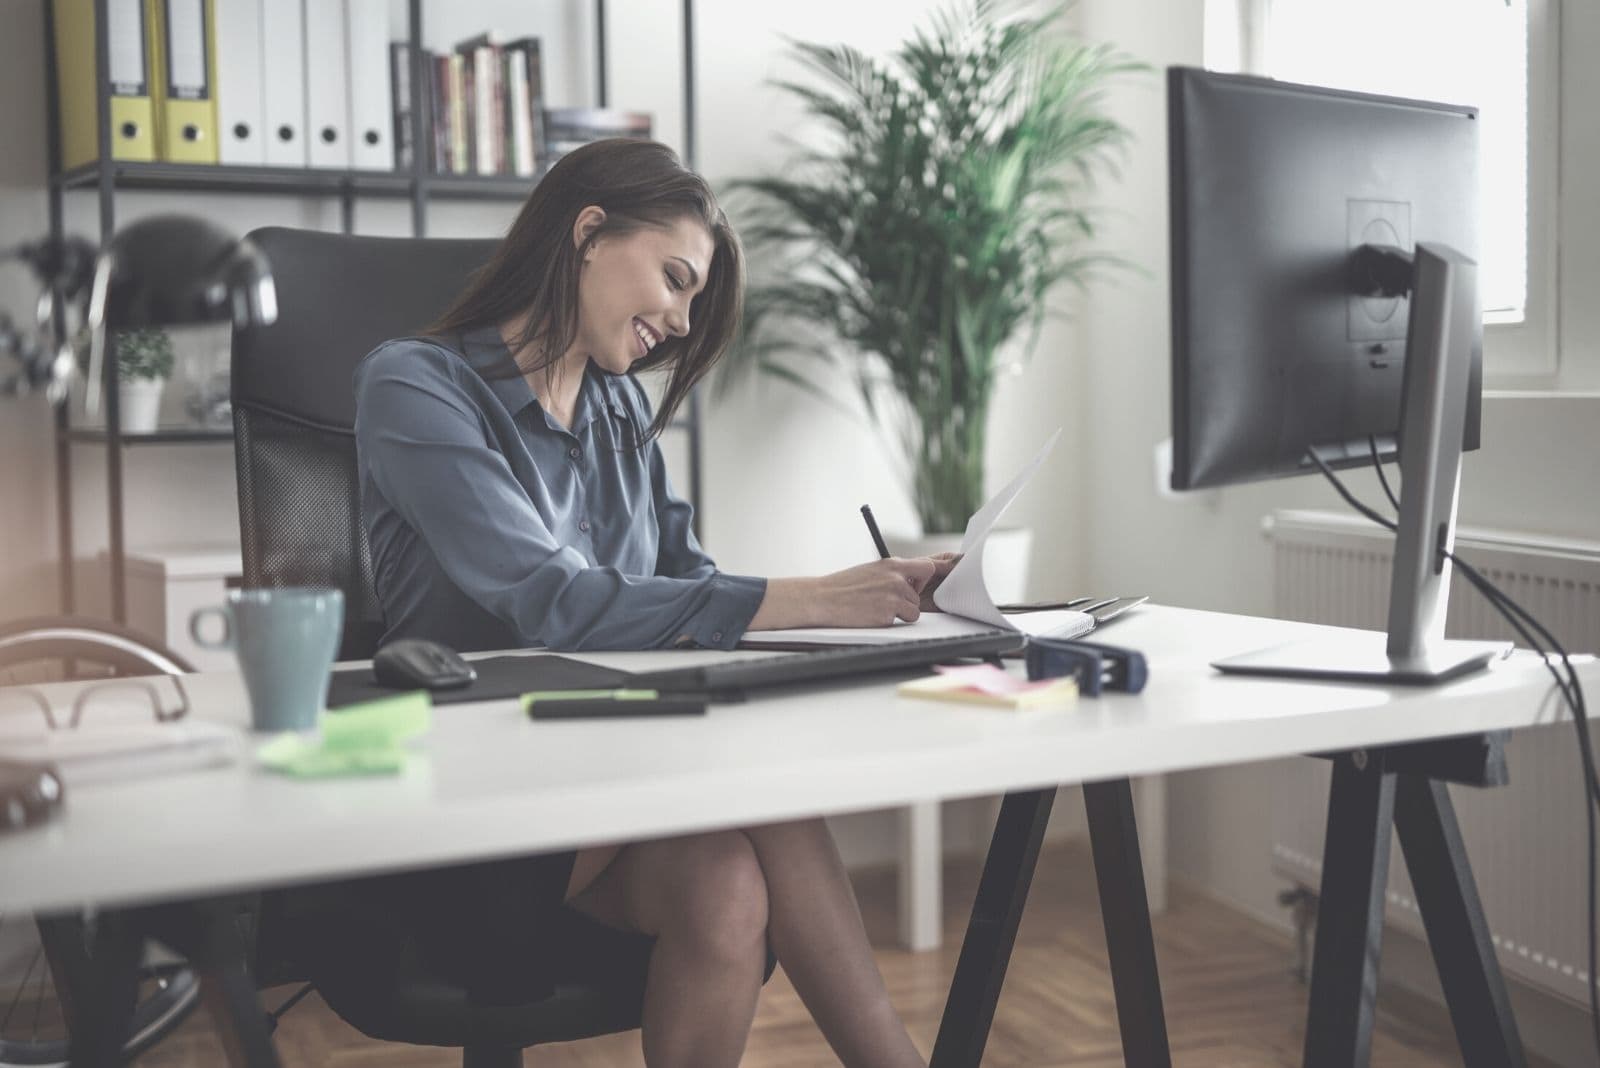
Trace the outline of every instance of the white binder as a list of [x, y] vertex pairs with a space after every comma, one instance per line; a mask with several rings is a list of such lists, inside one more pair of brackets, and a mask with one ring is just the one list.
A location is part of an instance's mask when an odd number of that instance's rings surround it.
[[303, 7], [304, 29], [304, 52], [307, 162], [310, 166], [345, 169], [351, 166], [349, 126], [350, 108], [346, 69], [347, 58], [344, 5], [333, 0], [305, 0]]
[[303, 14], [299, 0], [269, 0], [261, 6], [262, 93], [265, 122], [265, 158], [269, 165], [303, 167], [308, 163], [305, 133], [306, 120]]
[[266, 162], [265, 139], [265, 114], [263, 98], [262, 0], [213, 0], [215, 15], [219, 160], [222, 164], [261, 165]]
[[346, 0], [346, 29], [348, 53], [348, 92], [350, 104], [350, 166], [360, 169], [392, 170], [396, 165], [392, 136], [394, 119], [391, 104], [390, 52], [388, 37], [388, 0]]

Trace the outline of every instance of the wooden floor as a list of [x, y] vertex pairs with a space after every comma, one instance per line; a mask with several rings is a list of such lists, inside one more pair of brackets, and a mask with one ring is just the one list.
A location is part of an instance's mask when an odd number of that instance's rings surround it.
[[[1301, 1064], [1306, 991], [1290, 974], [1291, 948], [1287, 937], [1210, 901], [1179, 889], [1155, 929], [1174, 1064], [1189, 1068], [1285, 1066]], [[985, 1065], [1096, 1068], [1122, 1064], [1096, 892], [1086, 846], [1051, 847], [1041, 860], [985, 1056]], [[945, 949], [920, 955], [893, 947], [895, 887], [892, 871], [869, 872], [856, 880], [864, 915], [894, 1000], [923, 1052], [930, 1051], [978, 877], [976, 862], [947, 865]], [[370, 1042], [341, 1022], [313, 995], [286, 1016], [277, 1035], [285, 1066], [429, 1068], [460, 1065], [460, 1052]], [[1402, 992], [1384, 989], [1370, 1063], [1383, 1068], [1461, 1064], [1444, 1010]], [[838, 1065], [780, 970], [765, 989], [744, 1064], [755, 1068], [805, 1068]], [[637, 1032], [529, 1051], [524, 1062], [543, 1068], [603, 1068], [641, 1064]], [[145, 1068], [212, 1065], [222, 1060], [204, 1012], [196, 1012], [179, 1032], [137, 1062]], [[278, 1004], [289, 989], [265, 993], [268, 1005]]]

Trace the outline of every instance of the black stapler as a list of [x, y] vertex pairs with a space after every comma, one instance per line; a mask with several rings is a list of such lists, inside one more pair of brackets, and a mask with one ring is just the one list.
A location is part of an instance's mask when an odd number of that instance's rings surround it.
[[1076, 679], [1081, 696], [1097, 696], [1103, 691], [1138, 693], [1144, 688], [1148, 677], [1147, 665], [1141, 653], [1121, 647], [1076, 640], [1035, 637], [1029, 639], [1024, 655], [1029, 680], [1037, 680], [1071, 675]]

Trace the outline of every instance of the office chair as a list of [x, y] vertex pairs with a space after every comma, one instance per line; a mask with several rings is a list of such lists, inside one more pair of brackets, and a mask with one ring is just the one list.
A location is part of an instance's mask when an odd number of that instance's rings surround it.
[[[276, 324], [234, 335], [231, 381], [245, 586], [317, 585], [342, 589], [347, 609], [340, 659], [370, 658], [384, 630], [358, 498], [352, 372], [364, 355], [386, 339], [414, 334], [441, 312], [495, 248], [496, 241], [365, 237], [272, 227], [248, 235], [271, 262], [280, 310]], [[464, 1047], [465, 1068], [520, 1065], [522, 1048], [639, 1027], [645, 973], [654, 939], [614, 930], [568, 908], [556, 938], [566, 944], [562, 957], [591, 963], [588, 976], [558, 979], [553, 995], [504, 1005], [428, 974], [408, 937], [375, 919], [320, 927], [307, 917], [331, 896], [359, 894], [360, 882], [266, 896], [259, 938], [258, 980], [263, 985], [309, 977], [336, 1013], [371, 1038], [417, 1044]], [[342, 952], [298, 960], [297, 943], [329, 937], [346, 939]], [[492, 864], [472, 868], [492, 874]]]

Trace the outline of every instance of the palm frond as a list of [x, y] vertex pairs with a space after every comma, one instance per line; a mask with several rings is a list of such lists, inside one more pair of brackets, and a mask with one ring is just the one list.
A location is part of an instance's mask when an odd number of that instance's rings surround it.
[[[875, 419], [908, 412], [914, 428], [906, 445], [924, 523], [960, 518], [981, 492], [981, 458], [998, 348], [1023, 336], [1030, 351], [1058, 286], [1085, 287], [1127, 267], [1124, 260], [1093, 249], [1098, 217], [1088, 202], [1096, 182], [1115, 176], [1130, 134], [1103, 109], [1106, 87], [1149, 68], [1109, 46], [1077, 44], [1059, 33], [1052, 14], [1026, 12], [1013, 0], [962, 0], [938, 11], [895, 52], [879, 60], [849, 46], [790, 41], [790, 52], [803, 76], [774, 83], [799, 104], [821, 140], [788, 141], [792, 153], [783, 173], [734, 182], [730, 204], [766, 281], [750, 288], [747, 317], [724, 381], [756, 371], [815, 388], [822, 368], [846, 375]], [[878, 401], [886, 385], [897, 402], [886, 412]]]

